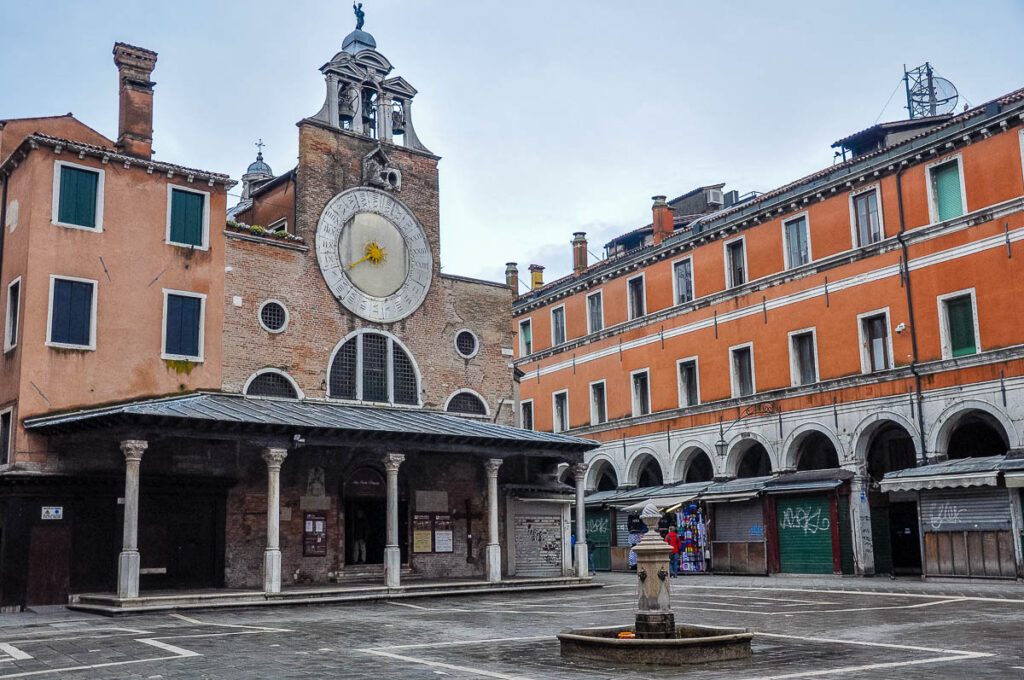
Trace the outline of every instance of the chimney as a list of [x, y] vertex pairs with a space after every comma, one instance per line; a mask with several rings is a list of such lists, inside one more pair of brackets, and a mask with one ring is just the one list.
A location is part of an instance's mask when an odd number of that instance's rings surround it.
[[574, 275], [578, 276], [586, 270], [588, 264], [587, 243], [585, 236], [585, 232], [574, 232], [572, 241], [573, 265], [573, 269]]
[[531, 274], [531, 290], [535, 290], [543, 286], [543, 273], [544, 267], [540, 265], [532, 264], [528, 267]]
[[672, 235], [674, 227], [673, 222], [672, 209], [666, 204], [666, 196], [663, 195], [653, 196], [653, 238], [654, 244], [659, 244], [665, 239]]
[[124, 153], [149, 160], [152, 155], [153, 89], [155, 83], [149, 80], [157, 59], [157, 53], [149, 50], [118, 42], [113, 49], [114, 61], [119, 73], [119, 127], [116, 147]]
[[519, 295], [519, 289], [518, 270], [516, 262], [508, 262], [506, 265], [505, 275], [506, 279], [506, 285], [511, 289], [515, 295]]

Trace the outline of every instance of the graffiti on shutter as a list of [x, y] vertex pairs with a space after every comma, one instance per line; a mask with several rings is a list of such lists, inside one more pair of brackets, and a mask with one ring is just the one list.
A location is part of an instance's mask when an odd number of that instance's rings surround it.
[[942, 489], [922, 492], [920, 506], [922, 531], [927, 532], [969, 530], [1009, 530], [1011, 522], [1009, 496], [1006, 489]]
[[562, 572], [562, 529], [560, 506], [554, 506], [549, 510], [536, 507], [540, 504], [518, 504], [515, 520], [515, 560], [517, 576], [560, 576]]
[[714, 537], [716, 541], [743, 542], [756, 542], [765, 540], [764, 535], [762, 505], [760, 501], [717, 503], [713, 506]]

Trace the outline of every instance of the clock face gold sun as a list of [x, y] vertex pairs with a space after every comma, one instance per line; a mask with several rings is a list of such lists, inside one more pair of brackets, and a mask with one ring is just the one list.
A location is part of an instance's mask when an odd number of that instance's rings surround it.
[[432, 255], [422, 228], [407, 207], [389, 194], [373, 188], [362, 187], [337, 194], [326, 206], [318, 223], [315, 241], [318, 261], [325, 280], [334, 295], [347, 309], [368, 320], [386, 323], [398, 320], [410, 314], [422, 304], [431, 281]]

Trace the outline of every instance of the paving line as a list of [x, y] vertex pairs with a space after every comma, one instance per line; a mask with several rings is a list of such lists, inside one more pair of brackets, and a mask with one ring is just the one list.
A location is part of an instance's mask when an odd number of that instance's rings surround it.
[[26, 660], [34, 658], [22, 650], [8, 643], [0, 643], [0, 652], [3, 652], [9, 656], [11, 660]]
[[535, 636], [479, 639], [450, 641], [411, 644], [405, 645], [395, 645], [372, 648], [359, 649], [358, 651], [365, 652], [369, 652], [375, 650], [397, 650], [406, 649], [461, 646], [492, 643], [503, 642], [549, 640], [553, 639], [553, 635], [546, 635], [544, 636]]
[[692, 585], [686, 587], [693, 589], [728, 590], [765, 590], [791, 592], [818, 593], [826, 593], [916, 598], [936, 598], [955, 597], [960, 600], [1005, 603], [1024, 603], [1024, 599], [1002, 598], [960, 595], [954, 596], [947, 596], [940, 594], [912, 593], [904, 593], [889, 591], [866, 591], [830, 589], [801, 588], [766, 586], [724, 586]]
[[368, 649], [366, 650], [358, 650], [365, 653], [390, 658], [404, 662], [418, 664], [436, 668], [443, 668], [449, 670], [471, 673], [477, 676], [492, 678], [496, 678], [500, 680], [530, 680], [528, 676], [512, 675], [463, 666], [399, 655], [384, 651]]
[[203, 622], [193, 618], [183, 615], [179, 613], [172, 613], [168, 616], [194, 624], [202, 624]]

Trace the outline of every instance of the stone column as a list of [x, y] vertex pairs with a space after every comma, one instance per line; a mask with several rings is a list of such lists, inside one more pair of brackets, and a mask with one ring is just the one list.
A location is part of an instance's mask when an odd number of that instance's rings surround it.
[[264, 448], [262, 456], [267, 465], [268, 473], [267, 512], [267, 539], [264, 566], [264, 593], [281, 593], [281, 555], [279, 543], [280, 495], [280, 472], [282, 464], [287, 455], [287, 450], [283, 448]]
[[327, 87], [327, 97], [328, 117], [331, 126], [341, 127], [339, 111], [339, 85], [337, 75], [329, 72], [326, 77]]
[[854, 554], [855, 572], [859, 575], [871, 575], [875, 573], [875, 565], [873, 549], [873, 534], [871, 522], [871, 511], [867, 496], [869, 485], [869, 478], [863, 474], [858, 474], [850, 480], [851, 488], [849, 502], [850, 524], [852, 528], [852, 545]]
[[388, 453], [384, 460], [387, 476], [386, 532], [385, 563], [385, 578], [387, 587], [400, 587], [401, 558], [398, 531], [398, 468], [405, 459], [404, 454]]
[[580, 463], [573, 466], [573, 470], [576, 487], [576, 537], [575, 554], [577, 566], [577, 576], [583, 578], [590, 578], [589, 561], [589, 553], [586, 536], [585, 511], [585, 478], [588, 467], [587, 463]]
[[139, 581], [140, 559], [137, 540], [138, 526], [140, 472], [141, 459], [149, 443], [144, 440], [124, 440], [119, 443], [126, 462], [123, 531], [123, 543], [118, 565], [118, 598], [124, 599], [137, 598], [139, 594]]
[[392, 124], [392, 99], [390, 94], [382, 92], [378, 94], [377, 115], [379, 139], [384, 142], [391, 143], [393, 135]]
[[499, 459], [489, 459], [485, 464], [487, 480], [488, 514], [488, 541], [486, 549], [487, 581], [492, 582], [501, 582], [501, 550], [499, 541], [498, 492], [497, 478], [499, 469], [503, 461]]

